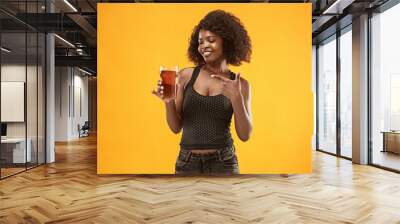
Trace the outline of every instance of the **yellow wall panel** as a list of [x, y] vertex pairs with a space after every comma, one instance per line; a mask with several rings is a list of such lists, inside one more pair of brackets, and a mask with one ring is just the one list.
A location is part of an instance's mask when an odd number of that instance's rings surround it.
[[245, 26], [252, 41], [252, 61], [231, 69], [249, 81], [252, 88], [253, 133], [249, 141], [243, 142], [236, 136], [233, 122], [231, 130], [238, 156], [240, 172], [256, 174], [269, 173], [311, 173], [311, 141], [313, 129], [313, 106], [311, 64], [311, 4], [267, 4], [261, 3], [241, 4], [155, 4], [151, 3], [119, 4], [100, 3], [98, 7], [98, 166], [98, 174], [139, 174], [148, 173], [167, 174], [174, 173], [175, 160], [178, 153], [181, 133], [175, 135], [170, 131], [166, 122], [164, 103], [150, 93], [155, 88], [159, 75], [159, 65], [177, 65], [181, 68], [194, 66], [186, 58], [189, 39], [194, 26], [210, 11], [220, 9], [230, 12], [239, 18]]

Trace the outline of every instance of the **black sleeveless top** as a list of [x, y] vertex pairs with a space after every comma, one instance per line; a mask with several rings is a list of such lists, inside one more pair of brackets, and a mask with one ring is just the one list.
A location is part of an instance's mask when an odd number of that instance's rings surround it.
[[[230, 131], [230, 127], [233, 110], [231, 102], [228, 98], [221, 94], [213, 96], [205, 96], [198, 93], [194, 90], [193, 86], [200, 72], [200, 66], [197, 66], [194, 70], [192, 76], [185, 89], [183, 98], [182, 111], [183, 132], [180, 145], [184, 149], [215, 149], [232, 146], [233, 142]], [[235, 80], [235, 74], [231, 72], [231, 79]]]

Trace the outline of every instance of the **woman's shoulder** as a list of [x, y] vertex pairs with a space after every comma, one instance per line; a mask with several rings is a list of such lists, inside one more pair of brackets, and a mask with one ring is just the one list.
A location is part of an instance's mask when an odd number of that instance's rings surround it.
[[181, 69], [179, 72], [180, 75], [185, 76], [191, 76], [191, 75], [193, 72], [195, 68], [193, 67], [188, 67]]
[[183, 84], [185, 85], [190, 79], [194, 70], [194, 67], [186, 67], [188, 68], [184, 68], [179, 71], [178, 76], [178, 82], [179, 84]]

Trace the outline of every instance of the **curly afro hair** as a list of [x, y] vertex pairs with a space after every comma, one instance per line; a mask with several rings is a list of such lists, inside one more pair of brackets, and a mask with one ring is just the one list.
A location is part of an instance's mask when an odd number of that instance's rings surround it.
[[251, 45], [251, 41], [245, 28], [238, 18], [230, 13], [220, 10], [215, 10], [208, 13], [193, 30], [189, 43], [188, 54], [188, 58], [197, 65], [204, 64], [205, 62], [202, 56], [198, 51], [199, 42], [198, 41], [199, 32], [201, 29], [210, 31], [220, 36], [223, 40], [223, 52], [228, 64], [235, 65], [241, 65], [242, 61], [250, 62], [251, 52], [252, 54]]

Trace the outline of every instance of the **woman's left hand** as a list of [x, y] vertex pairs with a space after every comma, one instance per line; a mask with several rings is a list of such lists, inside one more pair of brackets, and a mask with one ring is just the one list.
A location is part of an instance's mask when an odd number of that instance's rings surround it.
[[241, 96], [241, 88], [240, 77], [240, 73], [236, 74], [235, 80], [232, 80], [227, 78], [220, 75], [211, 75], [212, 78], [215, 78], [220, 80], [222, 84], [222, 94], [228, 98], [232, 101], [236, 100], [237, 99]]

